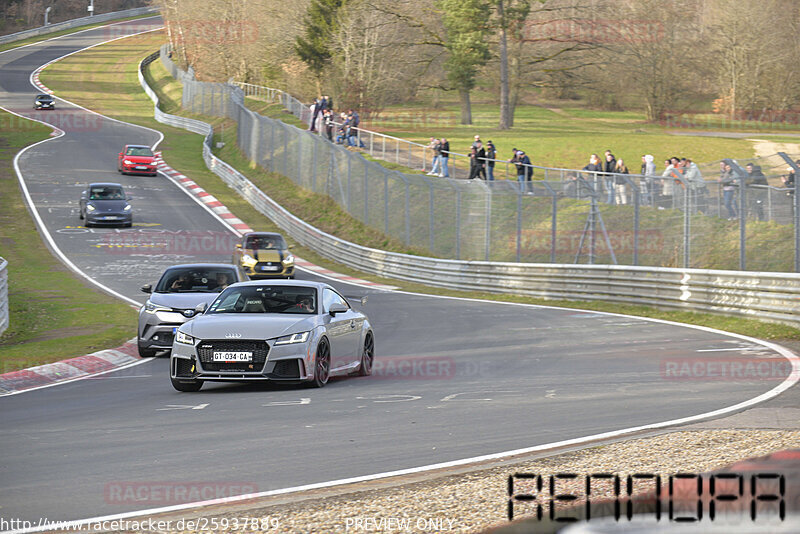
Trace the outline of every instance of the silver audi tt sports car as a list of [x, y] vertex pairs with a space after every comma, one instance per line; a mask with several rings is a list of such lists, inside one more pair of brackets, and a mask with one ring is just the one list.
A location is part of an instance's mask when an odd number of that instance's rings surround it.
[[326, 283], [292, 280], [242, 282], [229, 286], [206, 308], [204, 304], [198, 305], [199, 316], [177, 328], [170, 360], [171, 384], [179, 391], [198, 391], [205, 381], [261, 381], [304, 382], [316, 387], [323, 387], [330, 377], [349, 374], [367, 375], [371, 373], [374, 354], [374, 336], [370, 322], [364, 314], [352, 308], [348, 300]]

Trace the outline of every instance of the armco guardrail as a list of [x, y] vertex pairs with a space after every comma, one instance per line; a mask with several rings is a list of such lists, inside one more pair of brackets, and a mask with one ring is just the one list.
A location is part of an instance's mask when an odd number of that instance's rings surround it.
[[367, 248], [332, 236], [300, 220], [278, 204], [240, 173], [211, 154], [211, 126], [203, 122], [167, 114], [159, 110], [157, 95], [146, 85], [141, 69], [158, 57], [158, 53], [150, 55], [140, 65], [139, 79], [145, 91], [156, 104], [156, 121], [188, 129], [206, 136], [203, 152], [207, 166], [256, 208], [273, 221], [297, 242], [323, 256], [358, 270], [376, 275], [446, 288], [526, 295], [549, 299], [578, 300], [597, 300], [745, 316], [800, 326], [800, 274], [601, 265], [540, 264], [448, 260], [408, 255]]
[[152, 7], [143, 7], [79, 18], [6, 35], [0, 36], [0, 44], [3, 44], [38, 36], [79, 27], [85, 25], [105, 22], [118, 19], [153, 13], [157, 13], [159, 9]]
[[0, 335], [2, 335], [8, 327], [10, 321], [9, 317], [8, 294], [8, 262], [4, 259], [0, 257]]

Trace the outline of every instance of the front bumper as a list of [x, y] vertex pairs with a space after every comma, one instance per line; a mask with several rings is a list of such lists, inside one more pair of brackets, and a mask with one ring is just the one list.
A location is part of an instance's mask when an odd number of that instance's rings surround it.
[[[196, 341], [194, 346], [180, 343], [173, 343], [170, 361], [170, 376], [177, 380], [230, 381], [234, 382], [245, 381], [266, 381], [299, 382], [310, 380], [314, 377], [310, 372], [314, 367], [307, 349], [307, 343], [277, 346], [271, 346], [264, 341], [252, 340], [229, 342], [225, 340]], [[213, 362], [213, 353], [217, 350], [227, 350], [238, 344], [247, 349], [247, 343], [254, 343], [252, 360], [245, 362]], [[257, 344], [261, 344], [262, 349], [257, 348]]]
[[252, 280], [263, 279], [286, 278], [294, 276], [295, 265], [293, 263], [286, 265], [281, 262], [274, 261], [272, 262], [259, 262], [251, 266], [242, 265], [242, 269], [247, 276]]
[[93, 212], [95, 213], [85, 213], [85, 221], [87, 224], [98, 225], [128, 225], [132, 224], [132, 213], [126, 213], [122, 214], [114, 213]]
[[138, 164], [130, 165], [122, 164], [121, 167], [122, 172], [128, 174], [148, 174], [148, 175], [157, 173], [157, 166], [154, 164]]
[[138, 339], [139, 345], [143, 348], [148, 349], [171, 350], [173, 346], [175, 333], [180, 326], [191, 319], [184, 316], [181, 311], [159, 311], [155, 313], [151, 313], [144, 311], [140, 311]]
[[51, 110], [55, 109], [55, 105], [53, 104], [36, 104], [33, 108], [37, 110], [46, 109], [51, 109]]

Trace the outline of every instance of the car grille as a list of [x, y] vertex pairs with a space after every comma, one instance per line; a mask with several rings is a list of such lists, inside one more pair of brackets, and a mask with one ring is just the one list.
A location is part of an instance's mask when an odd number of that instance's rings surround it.
[[[198, 356], [204, 370], [209, 371], [250, 372], [261, 372], [266, 361], [269, 347], [265, 341], [255, 340], [206, 340], [199, 343], [197, 347]], [[213, 353], [218, 351], [234, 352], [247, 351], [253, 353], [253, 358], [251, 362], [213, 362]]]
[[193, 375], [192, 368], [194, 364], [193, 361], [181, 358], [175, 358], [176, 366], [175, 372], [175, 376], [180, 377], [192, 377]]
[[275, 363], [272, 375], [278, 378], [300, 378], [299, 360], [295, 359], [288, 360], [281, 360]]
[[[281, 262], [258, 262], [253, 269], [257, 273], [261, 273], [265, 274], [276, 273], [283, 271], [283, 266]], [[263, 267], [273, 267], [273, 269], [264, 270]]]

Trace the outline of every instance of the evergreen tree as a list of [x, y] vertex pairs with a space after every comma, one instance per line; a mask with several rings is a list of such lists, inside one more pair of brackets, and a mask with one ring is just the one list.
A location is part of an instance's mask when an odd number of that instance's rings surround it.
[[318, 84], [324, 68], [333, 56], [329, 46], [330, 39], [336, 28], [336, 13], [348, 0], [313, 0], [309, 8], [303, 24], [304, 28], [303, 36], [297, 36], [295, 44], [295, 50], [300, 59], [307, 64], [317, 78]]
[[442, 20], [446, 33], [445, 48], [449, 51], [449, 56], [445, 63], [448, 79], [454, 88], [458, 90], [461, 102], [461, 124], [471, 124], [470, 91], [474, 88], [478, 69], [486, 63], [490, 56], [488, 43], [486, 41], [489, 31], [488, 21], [489, 6], [486, 0], [438, 0], [438, 6], [442, 12]]

